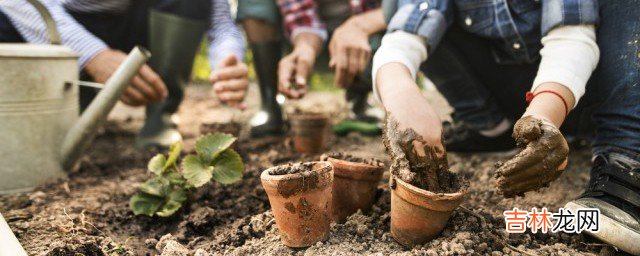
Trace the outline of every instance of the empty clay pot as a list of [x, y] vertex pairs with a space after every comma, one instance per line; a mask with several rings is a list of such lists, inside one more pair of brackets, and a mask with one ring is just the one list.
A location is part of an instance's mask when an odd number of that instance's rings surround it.
[[460, 205], [466, 193], [466, 186], [454, 193], [435, 193], [421, 189], [392, 176], [390, 180], [391, 194], [391, 233], [395, 240], [401, 244], [410, 247], [426, 243], [439, 235], [446, 225], [454, 209]]
[[333, 194], [334, 194], [332, 206], [332, 220], [339, 223], [345, 222], [346, 218], [360, 209], [364, 212], [368, 212], [374, 202], [378, 184], [384, 172], [384, 164], [380, 161], [373, 159], [367, 163], [363, 160], [356, 157], [346, 158], [341, 154], [325, 155], [321, 156], [321, 161], [328, 161], [332, 163], [334, 167], [334, 171]]
[[299, 113], [291, 116], [290, 120], [293, 137], [294, 147], [298, 153], [320, 153], [324, 149], [325, 141], [325, 135], [327, 130], [328, 118], [326, 115], [318, 113]]
[[269, 168], [261, 173], [261, 182], [268, 196], [276, 224], [280, 230], [281, 240], [284, 245], [291, 247], [308, 247], [320, 241], [325, 241], [328, 237], [330, 229], [330, 224], [333, 172], [333, 166], [328, 162], [308, 162], [313, 167], [311, 172], [275, 175], [270, 172], [279, 166]]

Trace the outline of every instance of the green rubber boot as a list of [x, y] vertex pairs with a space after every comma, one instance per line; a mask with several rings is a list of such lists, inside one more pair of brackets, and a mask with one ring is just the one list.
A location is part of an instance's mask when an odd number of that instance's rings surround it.
[[168, 98], [163, 102], [147, 106], [145, 124], [136, 138], [136, 144], [137, 148], [167, 147], [183, 138], [177, 129], [177, 124], [172, 117], [177, 110], [184, 96], [184, 87], [188, 84], [192, 70], [194, 59], [203, 36], [209, 26], [208, 22], [184, 18], [176, 15], [150, 10], [149, 42], [151, 52], [150, 67], [161, 76], [168, 89]]
[[277, 73], [278, 63], [281, 57], [281, 41], [268, 42], [250, 45], [252, 52], [256, 73], [258, 80], [262, 105], [260, 111], [253, 116], [249, 122], [251, 127], [251, 137], [260, 137], [270, 135], [281, 135], [283, 132], [283, 120], [281, 107], [276, 99], [277, 91], [277, 84], [278, 80]]

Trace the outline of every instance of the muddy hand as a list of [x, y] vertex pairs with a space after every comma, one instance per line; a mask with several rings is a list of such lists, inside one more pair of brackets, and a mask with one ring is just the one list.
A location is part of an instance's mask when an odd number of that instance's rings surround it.
[[[405, 181], [431, 191], [441, 191], [441, 182], [439, 179], [438, 170], [443, 169], [448, 169], [448, 165], [445, 152], [439, 148], [426, 143], [423, 138], [412, 129], [408, 128], [400, 131], [398, 123], [388, 112], [385, 124], [383, 139], [386, 148], [392, 159], [392, 163], [391, 170], [393, 174]], [[449, 181], [441, 181], [447, 185]]]
[[569, 152], [569, 148], [567, 143], [560, 131], [555, 126], [548, 122], [531, 116], [527, 116], [520, 119], [515, 125], [513, 135], [518, 144], [525, 148], [510, 160], [498, 167], [496, 175], [498, 188], [505, 197], [511, 197], [524, 194], [524, 192], [531, 191], [546, 186], [552, 181], [558, 178], [564, 170]]

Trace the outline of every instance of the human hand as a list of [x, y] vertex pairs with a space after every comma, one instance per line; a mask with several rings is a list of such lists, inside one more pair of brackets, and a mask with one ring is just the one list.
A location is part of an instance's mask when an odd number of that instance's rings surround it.
[[311, 73], [317, 56], [322, 46], [322, 39], [318, 36], [312, 33], [302, 32], [293, 39], [294, 46], [294, 50], [289, 54], [280, 60], [278, 70], [278, 90], [287, 97], [297, 99], [303, 97], [306, 93], [308, 87], [307, 80]]
[[[158, 74], [153, 71], [148, 65], [144, 64], [139, 70], [132, 80], [131, 84], [123, 93], [119, 99], [124, 103], [133, 106], [140, 106], [152, 103], [157, 103], [165, 99], [168, 94], [166, 86]], [[88, 62], [85, 67], [85, 71], [93, 78], [95, 82], [104, 84], [124, 61], [127, 55], [121, 51], [112, 49], [108, 49], [99, 53]]]
[[567, 164], [569, 149], [567, 142], [557, 127], [544, 119], [532, 116], [525, 116], [516, 122], [514, 129], [513, 136], [517, 143], [524, 148], [521, 152], [505, 163], [499, 166], [496, 175], [498, 188], [505, 197], [511, 197], [524, 194], [525, 192], [534, 190], [547, 185], [561, 175]]
[[278, 70], [278, 88], [281, 93], [290, 98], [296, 99], [301, 98], [306, 94], [308, 86], [307, 81], [315, 62], [316, 55], [312, 48], [302, 45], [300, 46], [296, 46], [292, 52], [280, 60]]
[[234, 54], [230, 54], [219, 62], [217, 69], [213, 71], [210, 77], [210, 80], [213, 84], [212, 91], [217, 94], [220, 101], [227, 105], [241, 109], [245, 109], [247, 107], [243, 102], [247, 92], [249, 83], [248, 77], [249, 71], [247, 65], [243, 62], [239, 61]]
[[442, 143], [442, 123], [437, 113], [422, 94], [419, 88], [413, 79], [409, 71], [403, 64], [397, 63], [390, 63], [382, 66], [378, 71], [376, 79], [377, 83], [376, 85], [384, 107], [388, 114], [394, 118], [398, 123], [398, 130], [412, 129], [421, 136], [426, 144], [437, 147], [444, 153], [444, 147]]
[[390, 63], [382, 66], [378, 71], [376, 79], [378, 90], [387, 113], [384, 132], [384, 143], [387, 150], [392, 155], [392, 164], [391, 169], [393, 174], [413, 184], [431, 191], [442, 191], [439, 173], [448, 169], [445, 149], [442, 142], [442, 127], [441, 122], [436, 112], [422, 95], [406, 67], [398, 63]]
[[335, 69], [335, 82], [339, 87], [344, 88], [348, 87], [353, 81], [355, 76], [366, 69], [370, 61], [372, 50], [368, 40], [369, 36], [365, 31], [352, 21], [352, 22], [347, 21], [336, 29], [329, 44], [329, 52], [331, 57], [329, 62], [329, 66]]

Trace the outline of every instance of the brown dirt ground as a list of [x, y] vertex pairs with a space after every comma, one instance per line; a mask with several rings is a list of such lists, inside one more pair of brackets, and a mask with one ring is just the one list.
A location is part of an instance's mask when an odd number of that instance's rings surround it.
[[[588, 178], [590, 157], [588, 148], [573, 150], [569, 167], [559, 180], [540, 192], [530, 193], [524, 198], [504, 199], [496, 193], [493, 176], [495, 161], [507, 159], [505, 155], [449, 155], [452, 171], [460, 174], [470, 181], [469, 195], [461, 208], [455, 211], [447, 227], [439, 238], [427, 244], [413, 248], [404, 248], [395, 242], [389, 232], [390, 195], [387, 183], [388, 172], [379, 185], [379, 196], [370, 214], [355, 213], [343, 224], [332, 224], [330, 239], [306, 249], [295, 250], [282, 246], [270, 211], [267, 197], [259, 181], [259, 173], [268, 167], [293, 161], [316, 160], [320, 155], [304, 155], [293, 153], [290, 140], [286, 137], [247, 140], [245, 130], [236, 146], [246, 164], [244, 179], [236, 184], [225, 186], [213, 183], [197, 191], [190, 205], [184, 207], [173, 217], [164, 219], [133, 215], [128, 206], [128, 199], [136, 190], [136, 186], [151, 176], [145, 169], [146, 161], [157, 152], [136, 151], [131, 144], [142, 123], [143, 111], [118, 106], [84, 158], [81, 169], [71, 174], [68, 181], [49, 184], [27, 194], [0, 196], [0, 209], [29, 255], [245, 255], [251, 254], [274, 255], [343, 255], [366, 254], [385, 255], [389, 254], [410, 255], [519, 255], [523, 253], [535, 255], [615, 254], [615, 249], [581, 235], [555, 234], [534, 234], [506, 235], [501, 211], [515, 207], [527, 209], [534, 207], [547, 207], [553, 211], [579, 194]], [[257, 103], [250, 104], [249, 111], [241, 112], [222, 107], [210, 96], [206, 86], [192, 86], [187, 91], [186, 100], [178, 114], [182, 121], [180, 128], [185, 135], [187, 152], [191, 150], [202, 123], [246, 120], [257, 107]], [[388, 163], [380, 138], [352, 135], [344, 137], [332, 137], [328, 144], [331, 152], [347, 152], [384, 159]], [[336, 93], [313, 93], [303, 101], [290, 104], [327, 111], [338, 117], [346, 103]], [[440, 106], [444, 117], [449, 109], [434, 93], [427, 93], [427, 97]], [[256, 90], [252, 87], [251, 98], [256, 100]], [[517, 247], [520, 252], [510, 249], [507, 245]], [[322, 108], [321, 102], [331, 102]]]

